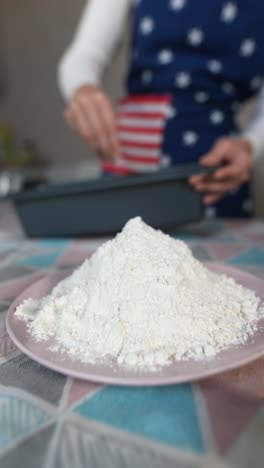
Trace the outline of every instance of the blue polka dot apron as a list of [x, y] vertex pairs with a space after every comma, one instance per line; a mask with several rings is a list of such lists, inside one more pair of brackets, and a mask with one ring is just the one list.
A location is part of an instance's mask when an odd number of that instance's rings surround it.
[[[120, 102], [118, 118], [119, 130], [122, 152], [122, 161], [115, 167], [105, 168], [122, 174], [154, 170], [167, 166], [198, 161], [200, 157], [209, 151], [217, 140], [222, 137], [235, 135], [238, 131], [235, 120], [239, 105], [258, 92], [263, 83], [264, 71], [264, 54], [263, 50], [264, 34], [263, 20], [264, 8], [259, 0], [135, 0], [134, 5], [134, 26], [131, 65], [128, 77], [128, 97]], [[221, 216], [250, 216], [251, 206], [249, 185], [245, 184], [239, 191], [229, 194], [211, 208], [211, 212]]]

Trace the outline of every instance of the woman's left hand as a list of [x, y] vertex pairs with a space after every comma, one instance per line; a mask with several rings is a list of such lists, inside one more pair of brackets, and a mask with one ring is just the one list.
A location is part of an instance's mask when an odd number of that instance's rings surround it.
[[253, 149], [251, 144], [248, 140], [241, 138], [237, 139], [227, 138], [223, 138], [216, 143], [210, 152], [201, 158], [199, 162], [202, 166], [209, 167], [220, 166], [211, 175], [205, 176], [196, 175], [190, 178], [191, 185], [198, 191], [204, 193], [203, 201], [207, 205], [215, 203], [227, 193], [236, 190], [245, 182], [249, 180], [253, 164]]

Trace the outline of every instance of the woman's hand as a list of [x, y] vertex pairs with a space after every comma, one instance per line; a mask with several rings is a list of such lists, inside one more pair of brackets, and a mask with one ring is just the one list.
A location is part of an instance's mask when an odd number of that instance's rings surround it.
[[219, 168], [209, 176], [194, 176], [190, 178], [190, 182], [197, 191], [204, 193], [203, 201], [207, 205], [214, 203], [224, 196], [227, 193], [237, 189], [250, 178], [250, 174], [253, 166], [253, 158], [252, 156], [253, 150], [250, 142], [243, 138], [237, 139], [227, 138], [223, 138], [216, 143], [210, 152], [203, 156], [199, 162], [202, 166], [209, 167], [219, 166]]
[[95, 152], [99, 156], [103, 159], [114, 159], [120, 157], [120, 151], [117, 134], [116, 125], [116, 117], [111, 102], [101, 89], [93, 85], [86, 85], [79, 88], [75, 93], [68, 107], [65, 112], [65, 118], [69, 126], [81, 136], [83, 140], [87, 142]]

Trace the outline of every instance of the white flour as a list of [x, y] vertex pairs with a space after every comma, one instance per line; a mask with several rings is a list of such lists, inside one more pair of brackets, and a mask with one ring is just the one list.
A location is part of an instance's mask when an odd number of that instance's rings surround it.
[[259, 300], [253, 292], [235, 283], [234, 279], [212, 273], [193, 257], [187, 245], [149, 227], [138, 217], [128, 222], [121, 233], [113, 240], [102, 245], [91, 259], [86, 260], [71, 276], [57, 285], [50, 296], [38, 301], [30, 299], [24, 302], [16, 311], [17, 316], [27, 321], [32, 334], [37, 340], [44, 340], [54, 336], [58, 347], [83, 361], [90, 362], [101, 360], [117, 359], [120, 364], [135, 368], [146, 367], [153, 370], [161, 366], [168, 365], [172, 360], [199, 359], [215, 356], [219, 351], [232, 345], [244, 342], [248, 336], [254, 333], [257, 320], [264, 311], [260, 307]]

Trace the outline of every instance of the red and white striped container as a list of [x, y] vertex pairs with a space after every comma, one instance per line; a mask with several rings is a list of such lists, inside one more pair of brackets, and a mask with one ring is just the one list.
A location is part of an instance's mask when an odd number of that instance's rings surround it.
[[103, 171], [123, 175], [139, 173], [153, 172], [159, 170], [162, 164], [162, 148], [164, 131], [170, 108], [171, 98], [169, 95], [141, 95], [126, 98], [120, 101], [117, 112], [117, 118], [118, 132], [121, 149], [121, 158], [113, 162], [104, 162], [102, 167]]

